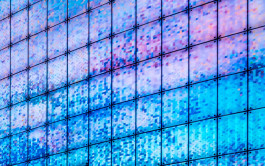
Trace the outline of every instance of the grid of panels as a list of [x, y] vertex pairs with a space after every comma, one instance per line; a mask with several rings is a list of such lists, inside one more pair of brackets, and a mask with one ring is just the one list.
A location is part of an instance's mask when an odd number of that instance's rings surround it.
[[264, 135], [265, 99], [264, 57], [265, 49], [265, 4], [263, 0], [224, 0], [220, 1], [204, 0], [117, 0], [113, 1], [103, 0], [3, 0], [0, 4], [0, 158], [0, 165], [176, 165], [264, 165], [265, 147]]

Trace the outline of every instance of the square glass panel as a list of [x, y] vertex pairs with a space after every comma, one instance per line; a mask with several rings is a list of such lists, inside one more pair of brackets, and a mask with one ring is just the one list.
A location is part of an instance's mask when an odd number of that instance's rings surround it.
[[11, 73], [13, 74], [23, 70], [27, 68], [28, 66], [28, 40], [24, 40], [16, 44], [11, 47]]
[[[8, 46], [10, 43], [10, 18], [6, 18], [6, 19], [0, 21], [0, 37], [1, 35], [0, 42], [0, 49], [1, 49]], [[0, 8], [0, 12], [1, 14], [1, 10]], [[0, 6], [2, 3], [1, 1], [1, 3]]]
[[11, 79], [11, 98], [12, 104], [26, 100], [28, 93], [28, 84], [27, 71], [24, 71], [12, 76]]
[[10, 75], [10, 50], [11, 49], [7, 48], [0, 51], [0, 53], [1, 57], [0, 55], [0, 69], [1, 67], [0, 74], [0, 79], [2, 79]]
[[110, 1], [108, 0], [89, 0], [90, 7], [93, 8], [94, 8], [107, 3], [108, 2]]
[[0, 4], [0, 19], [2, 19], [6, 17], [10, 14], [10, 0], [2, 0]]
[[247, 166], [247, 153], [237, 153], [235, 154], [227, 155], [219, 157], [218, 160], [218, 166]]
[[137, 24], [140, 25], [144, 24], [146, 23], [160, 18], [161, 14], [161, 0], [140, 0], [142, 1], [137, 1]]
[[32, 128], [38, 127], [44, 125], [46, 122], [46, 116], [47, 98], [44, 94], [44, 96], [40, 96], [32, 99], [29, 101], [29, 127]]
[[10, 161], [9, 163], [10, 153], [10, 139], [11, 138], [7, 137], [3, 139], [0, 139], [0, 163], [2, 163], [2, 165], [9, 165]]
[[27, 129], [28, 119], [28, 103], [26, 102], [22, 102], [12, 106], [11, 109], [11, 133], [14, 134], [22, 132], [26, 130]]
[[111, 166], [111, 143], [109, 142], [104, 142], [104, 143], [93, 145], [89, 147], [89, 165], [98, 165]]
[[46, 29], [47, 25], [47, 0], [43, 0], [41, 1], [31, 6], [30, 5], [29, 14], [29, 34], [32, 35], [37, 33], [41, 31]]
[[67, 1], [63, 0], [48, 0], [48, 24], [49, 26], [53, 26], [66, 20], [67, 16]]
[[248, 6], [249, 4], [249, 25], [250, 27], [255, 28], [260, 26], [264, 26], [265, 24], [265, 10], [264, 5], [265, 7], [265, 1], [261, 0], [250, 0]]
[[36, 96], [37, 95], [42, 94], [46, 92], [47, 84], [47, 64], [45, 63], [43, 63], [39, 65], [29, 69], [29, 96], [32, 97]]
[[68, 17], [72, 18], [73, 17], [85, 12], [88, 10], [88, 1], [90, 0], [68, 0]]
[[0, 108], [2, 108], [8, 106], [10, 103], [10, 80], [9, 78], [5, 78], [7, 79], [0, 80]]
[[8, 136], [10, 133], [10, 110], [11, 109], [8, 108], [0, 110], [0, 138], [2, 138]]
[[166, 16], [177, 13], [184, 10], [188, 7], [188, 0], [180, 0], [176, 1], [172, 0], [162, 0], [162, 5], [163, 7], [162, 12], [163, 10], [163, 15]]
[[10, 0], [11, 2], [11, 12], [13, 13], [18, 11], [24, 8], [28, 5], [28, 0]]
[[21, 40], [26, 38], [28, 34], [28, 11], [29, 10], [25, 9], [21, 11], [13, 15], [12, 14], [11, 21], [11, 42], [14, 43], [15, 43]]
[[258, 150], [252, 151], [248, 153], [248, 165], [251, 166], [263, 165], [265, 160], [265, 149], [262, 149]]
[[28, 154], [29, 159], [36, 159], [34, 158], [44, 157], [46, 153], [46, 127], [42, 127], [29, 131], [28, 140]]
[[46, 166], [46, 159], [44, 158], [40, 158], [40, 159], [29, 161], [28, 166]]
[[83, 148], [75, 150], [68, 152], [68, 165], [71, 166], [76, 166], [87, 165], [88, 163], [88, 148], [86, 147], [84, 148]]
[[27, 132], [23, 132], [25, 133], [20, 133], [11, 137], [11, 152], [10, 154], [11, 158], [11, 163], [13, 164], [23, 162], [27, 160]]
[[67, 154], [65, 153], [61, 153], [56, 155], [50, 156], [48, 157], [47, 161], [47, 165], [50, 166], [56, 166], [54, 165], [62, 166], [66, 166], [67, 164]]

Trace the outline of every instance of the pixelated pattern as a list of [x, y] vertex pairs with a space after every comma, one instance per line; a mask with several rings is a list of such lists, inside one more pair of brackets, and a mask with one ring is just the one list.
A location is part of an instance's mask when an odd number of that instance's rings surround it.
[[26, 7], [27, 5], [28, 0], [10, 0], [11, 4], [11, 12], [13, 13], [18, 11]]
[[29, 160], [28, 166], [46, 166], [46, 159], [44, 158], [39, 159], [30, 161]]
[[87, 44], [88, 42], [88, 13], [87, 15], [86, 13], [79, 16], [69, 20], [68, 27], [68, 49], [71, 50], [78, 48]]
[[48, 0], [48, 24], [49, 26], [53, 26], [61, 22], [65, 21], [65, 20], [67, 17], [67, 1], [63, 0]]
[[[14, 43], [15, 43], [21, 40], [26, 38], [27, 37], [28, 29], [28, 11], [29, 10], [25, 9], [21, 11], [13, 15], [12, 14], [11, 23], [11, 42]], [[17, 28], [18, 27], [20, 28]]]
[[0, 53], [1, 57], [0, 55], [0, 69], [1, 67], [0, 74], [0, 79], [2, 79], [8, 76], [9, 76], [10, 72], [10, 49], [3, 49], [5, 50], [1, 50]]
[[107, 106], [109, 106], [111, 101], [111, 76], [109, 73], [105, 73], [107, 74], [100, 75], [96, 77], [91, 78], [90, 81], [89, 90], [90, 88], [90, 92], [89, 99], [90, 97], [89, 103], [89, 107], [92, 111], [93, 110]]
[[2, 19], [8, 16], [10, 12], [10, 0], [2, 0], [0, 4], [0, 19]]
[[161, 133], [158, 129], [158, 131], [154, 131], [138, 135], [137, 134], [136, 141], [136, 156], [137, 162], [136, 164], [140, 166], [145, 165], [160, 165], [161, 153], [160, 154], [161, 148]]
[[247, 75], [248, 74], [244, 73], [242, 74], [238, 74], [219, 78], [218, 85], [218, 115], [223, 115], [230, 114], [247, 110]]
[[190, 50], [190, 56], [189, 54], [190, 60], [190, 81], [193, 82], [203, 81], [209, 79], [211, 79], [217, 76], [217, 44], [213, 42], [209, 42], [204, 44], [193, 47]]
[[211, 40], [215, 39], [213, 38], [216, 37], [217, 37], [217, 30], [216, 32], [217, 24], [217, 19], [216, 21], [217, 13], [217, 7], [216, 3], [209, 3], [209, 4], [201, 6], [191, 10], [190, 15], [190, 43], [192, 44], [196, 44]]
[[216, 80], [211, 80], [206, 82], [200, 83], [190, 86], [190, 98], [189, 96], [190, 104], [189, 102], [190, 121], [193, 121], [205, 119], [209, 118], [214, 117], [217, 115], [217, 84]]
[[68, 0], [68, 17], [72, 18], [73, 17], [85, 12], [88, 10], [88, 1], [90, 0]]
[[128, 137], [113, 141], [112, 146], [112, 164], [113, 166], [128, 165], [135, 165], [135, 137], [133, 136], [129, 137]]
[[113, 71], [112, 80], [112, 86], [113, 94], [112, 92], [113, 99], [113, 103], [117, 103], [130, 100], [135, 98], [135, 71], [136, 67], [134, 66], [130, 66], [125, 68], [124, 68]]
[[265, 24], [265, 10], [264, 5], [265, 7], [265, 2], [262, 0], [250, 0], [249, 3], [249, 26], [253, 28], [259, 27], [260, 26], [264, 26]]
[[109, 36], [111, 32], [111, 5], [108, 4], [93, 10], [92, 11], [90, 14], [90, 42], [93, 42], [104, 38]]
[[88, 111], [88, 80], [87, 82], [86, 80], [79, 83], [71, 85], [68, 89], [68, 116], [72, 116], [84, 113]]
[[182, 13], [174, 15], [170, 17], [165, 18], [165, 19], [163, 22], [163, 52], [167, 53], [172, 51], [177, 50], [184, 48], [188, 46], [188, 15], [186, 12], [182, 12]]
[[252, 31], [251, 32], [249, 35], [249, 65], [250, 69], [253, 68], [257, 68], [264, 67], [265, 65], [265, 41], [263, 37], [265, 34], [265, 28], [260, 28]]
[[137, 69], [137, 94], [138, 96], [142, 96], [150, 94], [155, 93], [161, 90], [161, 61], [160, 57], [158, 58], [157, 58], [145, 61], [138, 64]]
[[208, 157], [216, 155], [217, 147], [217, 120], [215, 119], [208, 119], [210, 120], [198, 121], [200, 122], [191, 123], [189, 127], [189, 155], [190, 159], [195, 159], [199, 158]]
[[28, 137], [28, 155], [30, 159], [32, 159], [42, 157], [46, 154], [46, 129], [45, 127], [41, 127], [30, 131]]
[[165, 14], [165, 16], [177, 13], [186, 9], [187, 6], [188, 8], [188, 0], [181, 0], [177, 1], [171, 0], [162, 0], [163, 10], [162, 8], [163, 14], [164, 16]]
[[0, 138], [1, 138], [5, 137], [9, 135], [10, 123], [10, 110], [8, 108], [0, 110]]
[[10, 80], [9, 78], [5, 78], [7, 79], [0, 80], [0, 108], [2, 108], [8, 106], [10, 103]]
[[28, 124], [30, 128], [33, 128], [41, 126], [45, 124], [46, 120], [46, 109], [47, 105], [46, 100], [47, 100], [45, 94], [44, 96], [40, 96], [32, 99], [29, 103], [29, 120]]
[[43, 30], [47, 27], [47, 0], [43, 0], [31, 6], [29, 10], [29, 34], [32, 35], [37, 33]]
[[16, 134], [18, 135], [13, 135], [11, 138], [11, 163], [13, 164], [23, 162], [27, 160], [27, 134], [25, 131], [24, 133]]
[[23, 70], [28, 66], [28, 59], [27, 61], [28, 53], [28, 41], [26, 40], [23, 41], [16, 44], [11, 47], [11, 73], [13, 74]]
[[109, 71], [111, 67], [111, 41], [110, 39], [107, 39], [100, 41], [91, 45], [90, 48], [90, 75], [95, 75]]
[[114, 105], [112, 109], [112, 137], [115, 138], [119, 138], [135, 134], [135, 102], [133, 101], [128, 101], [130, 102], [121, 103], [123, 104]]
[[107, 142], [103, 143], [90, 146], [89, 149], [89, 165], [99, 165], [110, 166], [111, 164], [111, 144], [110, 142]]
[[72, 165], [70, 166], [74, 165], [72, 166], [86, 165], [88, 162], [87, 163], [88, 159], [88, 148], [86, 147], [84, 148], [83, 148], [75, 150], [68, 152], [68, 164], [69, 166]]
[[133, 27], [135, 24], [135, 0], [126, 0], [128, 1], [120, 0], [116, 0], [118, 1], [114, 1], [113, 8], [113, 29], [114, 33], [116, 33], [129, 29], [133, 28]]
[[119, 34], [113, 38], [113, 45], [112, 43], [113, 51], [113, 63], [112, 61], [113, 68], [117, 68], [134, 63], [135, 61], [135, 31], [133, 30], [129, 31], [127, 31], [123, 33]]
[[224, 38], [223, 38], [219, 41], [218, 46], [218, 71], [219, 75], [224, 75], [231, 74], [243, 71], [247, 69], [247, 35], [245, 34], [239, 34]]
[[217, 161], [216, 158], [206, 158], [208, 159], [204, 159], [192, 161], [189, 163], [189, 166], [210, 166], [217, 165]]
[[249, 111], [248, 118], [248, 148], [251, 149], [255, 149], [264, 148], [265, 146], [265, 142], [264, 138], [265, 134], [264, 131], [265, 125], [264, 121], [265, 113], [265, 109], [263, 108], [264, 109], [254, 110], [250, 112]]
[[111, 139], [111, 109], [109, 108], [105, 108], [103, 109], [97, 110], [89, 113], [89, 144], [92, 144], [107, 141]]
[[88, 51], [87, 47], [84, 47], [68, 54], [68, 79], [69, 83], [71, 83], [79, 81], [84, 79], [88, 77]]
[[238, 113], [240, 114], [236, 114], [222, 117], [218, 118], [218, 152], [219, 154], [232, 153], [241, 151], [246, 150], [247, 146], [247, 114], [245, 113]]
[[169, 128], [163, 129], [162, 132], [162, 150], [163, 154], [162, 159], [163, 164], [169, 164], [173, 163], [180, 162], [184, 161], [188, 159], [188, 129], [187, 125], [180, 126]]
[[153, 95], [138, 99], [137, 104], [137, 133], [145, 132], [155, 130], [161, 128], [161, 94], [155, 94], [157, 95]]
[[[0, 42], [0, 49], [1, 49], [8, 46], [10, 43], [10, 19], [8, 18], [5, 19], [0, 21], [0, 37], [1, 35]], [[0, 6], [2, 3], [1, 1], [1, 3]]]
[[46, 62], [35, 67], [29, 69], [29, 93], [30, 97], [32, 97], [46, 92], [47, 82], [47, 66]]
[[219, 157], [218, 161], [218, 165], [223, 166], [246, 166], [247, 164], [247, 157], [246, 153], [237, 153], [235, 154], [227, 155], [220, 157]]
[[0, 163], [2, 163], [4, 165], [8, 165], [9, 163], [9, 159], [10, 155], [9, 150], [10, 152], [10, 139], [7, 137], [8, 138], [0, 139]]
[[178, 88], [180, 89], [170, 90], [172, 91], [163, 92], [162, 109], [162, 127], [168, 127], [177, 125], [185, 123], [189, 122], [188, 121], [188, 89], [186, 88]]
[[[28, 103], [26, 102], [22, 102], [20, 103], [15, 105], [11, 107], [11, 133], [14, 134], [22, 132], [26, 130], [27, 129], [28, 119]], [[6, 109], [5, 111], [7, 111]]]
[[47, 130], [48, 132], [48, 142], [47, 144], [48, 148], [48, 152], [49, 154], [53, 154], [65, 151], [66, 149], [67, 129], [67, 125], [66, 120], [62, 120], [64, 121], [57, 122], [50, 125], [49, 125]]
[[87, 146], [88, 140], [88, 115], [86, 114], [82, 114], [84, 115], [77, 116], [68, 120], [68, 148], [71, 149], [80, 147]]
[[161, 51], [161, 22], [159, 21], [155, 21], [157, 22], [154, 22], [141, 26], [137, 32], [137, 61], [140, 61], [152, 58], [157, 56], [160, 55]]
[[50, 122], [54, 122], [60, 120], [65, 119], [67, 115], [67, 92], [66, 88], [63, 88], [56, 91], [49, 93], [48, 98], [48, 121]]
[[163, 61], [162, 68], [163, 68], [162, 72], [163, 90], [166, 90], [179, 87], [186, 85], [187, 85], [188, 81], [188, 51], [180, 51], [169, 54], [167, 54], [163, 56]]
[[67, 48], [67, 25], [66, 23], [62, 23], [62, 24], [56, 26], [49, 29], [48, 34], [48, 56], [49, 58], [53, 58], [60, 55], [65, 53]]
[[154, 20], [159, 19], [159, 18], [161, 15], [161, 1], [159, 0], [140, 0], [142, 1], [137, 1], [137, 24], [141, 25]]
[[108, 2], [110, 1], [106, 0], [89, 0], [90, 7], [93, 8], [94, 8], [107, 3]]
[[213, 0], [190, 0], [190, 3], [191, 7], [192, 7], [204, 4], [212, 1]]
[[40, 63], [45, 61], [47, 58], [47, 34], [46, 32], [42, 32], [36, 35], [31, 37], [29, 41], [29, 66], [32, 66]]
[[249, 152], [248, 157], [248, 164], [251, 166], [259, 165], [263, 165], [265, 160], [265, 150], [263, 149], [259, 150], [257, 150]]
[[61, 87], [66, 85], [67, 81], [67, 59], [64, 55], [49, 61], [48, 66], [48, 86], [49, 90], [53, 90]]
[[59, 165], [65, 166], [67, 162], [67, 155], [65, 153], [61, 153], [56, 155], [50, 156], [49, 157], [47, 162], [48, 164], [46, 165], [50, 166]]
[[15, 75], [12, 75], [11, 80], [11, 98], [12, 104], [14, 104], [18, 102], [23, 101], [26, 99], [28, 90], [27, 86], [28, 82], [27, 74], [26, 70]]

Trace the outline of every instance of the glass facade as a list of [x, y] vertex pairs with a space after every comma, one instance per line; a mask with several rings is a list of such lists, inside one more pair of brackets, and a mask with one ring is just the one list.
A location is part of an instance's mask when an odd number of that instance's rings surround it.
[[0, 165], [5, 166], [65, 166], [100, 166], [124, 166], [152, 166], [157, 165], [188, 166], [224, 166], [260, 166], [265, 164], [265, 4], [265, 0], [100, 0], [0, 0]]

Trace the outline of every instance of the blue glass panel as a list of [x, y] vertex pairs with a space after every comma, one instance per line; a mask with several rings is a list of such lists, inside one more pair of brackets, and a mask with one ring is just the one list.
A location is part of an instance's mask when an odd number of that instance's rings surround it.
[[68, 54], [68, 79], [69, 83], [71, 83], [79, 81], [84, 79], [88, 77], [88, 51], [87, 47], [84, 47]]
[[155, 93], [161, 90], [161, 59], [160, 57], [158, 58], [152, 59], [139, 63], [137, 67], [137, 95], [139, 96], [143, 96]]
[[48, 129], [48, 145], [47, 143], [48, 149], [48, 153], [51, 154], [59, 153], [65, 151], [66, 149], [67, 143], [66, 145], [67, 133], [67, 124], [66, 120], [63, 120], [49, 125], [47, 131]]
[[162, 72], [163, 86], [163, 90], [166, 90], [175, 88], [179, 87], [184, 86], [188, 83], [188, 51], [184, 50], [186, 51], [179, 51], [169, 54], [163, 56], [163, 68]]
[[0, 110], [0, 138], [2, 138], [8, 136], [10, 132], [10, 112], [9, 108], [4, 109]]
[[217, 73], [217, 44], [213, 42], [211, 42], [203, 44], [190, 48], [190, 80], [191, 82], [195, 82], [207, 80], [216, 77]]
[[7, 137], [3, 139], [0, 139], [0, 163], [4, 166], [9, 165], [10, 161], [10, 139], [11, 138]]
[[127, 1], [121, 0], [116, 0], [118, 1], [114, 1], [113, 8], [113, 29], [114, 33], [118, 33], [125, 30], [133, 28], [133, 27], [135, 24], [135, 0], [125, 0]]
[[163, 20], [163, 52], [167, 53], [172, 51], [181, 49], [187, 47], [188, 43], [188, 13], [184, 12], [183, 12], [182, 13], [168, 17]]
[[0, 19], [7, 17], [10, 13], [10, 0], [2, 0], [0, 4]]
[[89, 87], [90, 89], [90, 110], [92, 110], [100, 108], [107, 106], [109, 106], [111, 101], [111, 76], [108, 72], [107, 74], [100, 75], [96, 77], [91, 78]]
[[92, 8], [94, 8], [107, 3], [108, 2], [110, 1], [106, 0], [89, 0], [90, 6]]
[[213, 0], [190, 0], [190, 3], [191, 7], [192, 7], [204, 4], [209, 2]]
[[25, 131], [24, 133], [16, 134], [18, 135], [13, 135], [11, 138], [11, 163], [13, 164], [23, 162], [27, 160], [27, 134]]
[[43, 30], [47, 27], [47, 0], [43, 0], [41, 1], [31, 6], [30, 5], [29, 14], [29, 34], [32, 35], [37, 33]]
[[71, 149], [80, 147], [87, 146], [88, 142], [88, 115], [86, 114], [85, 114], [69, 119], [68, 122], [68, 148]]
[[229, 153], [238, 152], [246, 150], [247, 146], [247, 114], [245, 113], [241, 113], [237, 114], [226, 116], [219, 118], [218, 119], [218, 150], [219, 154], [224, 154]]
[[46, 92], [47, 84], [47, 66], [46, 62], [35, 67], [29, 69], [29, 96], [32, 97], [36, 96], [37, 95], [42, 94]]
[[14, 105], [11, 108], [11, 133], [14, 134], [25, 131], [27, 127], [28, 121], [28, 103], [26, 102], [21, 102], [21, 103]]
[[[216, 38], [217, 36], [217, 18], [216, 20], [217, 14], [217, 3], [209, 3], [209, 4], [201, 6], [191, 10], [190, 15], [190, 43], [192, 44], [196, 44], [211, 40], [213, 40], [215, 36]], [[209, 1], [211, 0], [207, 0]]]
[[249, 76], [249, 94], [248, 92], [249, 98], [249, 107], [252, 109], [260, 108], [265, 106], [265, 101], [264, 103], [265, 97], [264, 93], [259, 93], [265, 91], [265, 70], [263, 67], [262, 69], [258, 69], [256, 70], [250, 71]]
[[90, 42], [93, 42], [104, 38], [109, 36], [111, 32], [111, 5], [109, 4], [103, 6], [93, 10], [92, 11], [90, 14]]
[[65, 119], [67, 115], [67, 92], [66, 88], [63, 88], [56, 91], [49, 93], [48, 98], [48, 121], [51, 122], [57, 121], [60, 120]]
[[8, 106], [10, 103], [10, 80], [9, 78], [5, 78], [7, 79], [0, 80], [0, 108], [2, 108]]
[[141, 25], [146, 23], [160, 18], [161, 14], [161, 0], [140, 0], [142, 1], [137, 1], [137, 24], [139, 24]]
[[184, 161], [188, 159], [188, 129], [187, 125], [180, 126], [168, 128], [162, 130], [162, 155], [163, 153], [162, 160], [163, 164], [168, 164], [180, 162]]
[[13, 104], [18, 102], [23, 101], [25, 100], [28, 94], [28, 88], [27, 83], [28, 85], [27, 71], [24, 71], [12, 76], [11, 79], [11, 100]]
[[166, 127], [173, 126], [185, 123], [189, 122], [188, 121], [188, 88], [180, 88], [173, 90], [164, 92], [163, 94], [162, 103], [162, 127]]
[[218, 113], [219, 115], [223, 115], [230, 114], [247, 110], [247, 74], [245, 73], [240, 73], [242, 74], [238, 74], [219, 78], [218, 85]]
[[46, 166], [46, 159], [44, 158], [39, 159], [30, 161], [29, 160], [28, 166]]
[[137, 34], [137, 61], [140, 61], [152, 58], [157, 56], [160, 55], [161, 51], [161, 23], [160, 21], [156, 21], [142, 26], [138, 29]]
[[138, 166], [151, 165], [160, 165], [161, 155], [161, 131], [159, 130], [157, 131], [155, 131], [142, 134], [136, 136], [136, 158], [137, 164]]
[[110, 140], [111, 136], [111, 109], [109, 108], [105, 108], [107, 109], [102, 109], [94, 111], [89, 113], [89, 143], [92, 144], [100, 142], [102, 142]]
[[40, 63], [45, 61], [47, 57], [47, 32], [42, 32], [34, 36], [30, 37], [29, 44], [29, 66], [32, 66]]
[[67, 49], [67, 24], [65, 23], [63, 23], [61, 24], [49, 29], [48, 34], [48, 56], [49, 58], [53, 58], [55, 57], [63, 54], [66, 53]]
[[21, 164], [17, 164], [14, 166], [28, 166], [27, 163], [19, 163]]
[[93, 165], [94, 166], [99, 165], [110, 166], [111, 164], [111, 143], [109, 142], [105, 142], [105, 143], [93, 145], [89, 147], [89, 165]]
[[186, 162], [181, 162], [183, 163], [172, 164], [169, 166], [187, 166], [189, 164]]
[[25, 67], [28, 67], [28, 40], [25, 40], [16, 44], [11, 47], [11, 73], [13, 74], [23, 70], [27, 68]]
[[191, 159], [195, 159], [199, 158], [208, 157], [216, 155], [217, 147], [217, 120], [215, 119], [208, 119], [210, 120], [198, 121], [200, 122], [191, 123], [189, 129], [189, 158]]
[[69, 50], [73, 50], [82, 46], [86, 45], [88, 42], [88, 14], [86, 13], [79, 16], [69, 20], [68, 25], [68, 48]]
[[90, 47], [90, 75], [95, 75], [109, 71], [111, 67], [111, 41], [110, 39], [106, 39], [92, 44]]
[[131, 64], [135, 62], [135, 31], [133, 30], [132, 30], [116, 35], [113, 39], [112, 48], [113, 46], [113, 59], [112, 66], [115, 68], [117, 68]]
[[47, 164], [49, 166], [66, 166], [67, 164], [67, 154], [65, 153], [61, 153], [56, 155], [50, 156], [48, 157]]
[[[0, 37], [1, 35], [0, 42], [0, 49], [1, 49], [8, 46], [10, 43], [10, 20], [8, 17], [7, 19], [1, 20], [0, 23]], [[0, 6], [2, 3], [1, 1]], [[1, 14], [1, 10], [0, 12]]]
[[250, 0], [248, 6], [249, 4], [249, 11], [248, 9], [249, 15], [249, 26], [253, 28], [254, 28], [265, 25], [265, 7], [264, 9], [265, 2], [262, 0]]
[[39, 1], [42, 1], [40, 0], [29, 0], [29, 4], [31, 4], [35, 3]]
[[37, 158], [42, 157], [45, 155], [46, 151], [46, 127], [42, 127], [29, 131], [28, 142], [28, 154], [29, 159]]
[[113, 103], [117, 103], [130, 100], [134, 98], [135, 98], [135, 66], [131, 66], [123, 68], [113, 71], [112, 80], [112, 86], [113, 94], [112, 92], [113, 99]]
[[15, 43], [27, 37], [28, 31], [28, 11], [29, 10], [25, 9], [21, 11], [13, 15], [12, 14], [11, 21], [11, 42], [14, 43]]
[[227, 155], [220, 157], [219, 156], [218, 162], [218, 166], [247, 166], [247, 154], [245, 153], [237, 153], [235, 154]]
[[155, 130], [161, 128], [161, 94], [156, 94], [154, 95], [153, 95], [138, 99], [137, 102], [137, 133], [145, 132]]
[[73, 116], [84, 113], [88, 111], [88, 80], [87, 82], [86, 80], [79, 83], [71, 85], [68, 89], [68, 116]]
[[261, 150], [250, 151], [248, 155], [248, 165], [251, 166], [261, 166], [265, 164], [265, 149], [261, 149]]
[[163, 15], [165, 16], [169, 15], [182, 11], [186, 9], [187, 6], [188, 8], [188, 0], [180, 0], [176, 1], [172, 0], [162, 0], [163, 11]]
[[13, 13], [18, 11], [24, 8], [28, 5], [28, 0], [11, 0], [11, 12]]
[[67, 57], [64, 55], [49, 61], [48, 64], [48, 86], [49, 90], [52, 90], [65, 86], [67, 82]]
[[[10, 49], [6, 48], [8, 49], [4, 49], [0, 51], [0, 69], [1, 67], [0, 74], [0, 79], [4, 78], [8, 76], [9, 76], [10, 72]], [[0, 35], [1, 37], [1, 33]], [[0, 42], [1, 44], [1, 40]]]
[[71, 151], [68, 154], [68, 166], [76, 166], [87, 165], [88, 163], [88, 148], [86, 147], [84, 148], [83, 148]]
[[122, 139], [116, 140], [113, 141], [112, 146], [112, 164], [113, 166], [128, 165], [135, 165], [135, 137], [133, 136], [131, 137], [127, 137]]
[[29, 105], [29, 127], [33, 128], [41, 126], [45, 124], [46, 122], [46, 116], [47, 98], [44, 94], [44, 96], [40, 96], [30, 100]]
[[212, 166], [217, 165], [217, 159], [215, 158], [208, 158], [206, 159], [197, 160], [193, 161], [190, 161], [189, 166]]
[[265, 146], [265, 135], [264, 131], [265, 127], [265, 109], [263, 108], [264, 109], [254, 110], [250, 112], [249, 111], [248, 122], [248, 145], [249, 149], [255, 149], [264, 148]]
[[205, 119], [209, 118], [214, 117], [217, 115], [217, 84], [216, 80], [212, 80], [208, 81], [192, 85], [191, 87], [190, 85], [190, 105], [189, 109], [190, 115], [190, 121], [193, 121]]
[[65, 21], [65, 20], [67, 17], [67, 1], [63, 0], [48, 0], [48, 24], [49, 26], [53, 26], [61, 22]]
[[82, 13], [86, 12], [88, 9], [88, 1], [90, 0], [68, 0], [68, 17], [72, 18], [73, 17]]
[[124, 137], [129, 135], [133, 135], [135, 132], [135, 102], [133, 101], [128, 101], [130, 102], [121, 103], [123, 104], [114, 105], [112, 109], [112, 137], [115, 138], [119, 138]]

